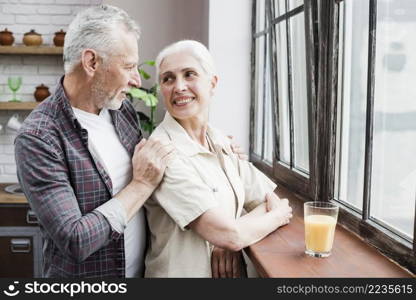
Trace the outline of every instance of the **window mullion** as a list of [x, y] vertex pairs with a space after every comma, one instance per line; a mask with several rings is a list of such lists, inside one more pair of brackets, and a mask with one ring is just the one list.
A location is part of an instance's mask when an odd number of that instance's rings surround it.
[[[261, 159], [265, 161], [266, 138], [266, 106], [267, 84], [267, 65], [269, 60], [267, 54], [271, 51], [267, 51], [270, 43], [268, 40], [270, 39], [270, 20], [268, 16], [268, 12], [270, 7], [270, 0], [266, 1], [266, 5], [264, 7], [265, 11], [264, 18], [265, 25], [264, 26], [266, 32], [264, 42], [265, 43], [264, 48], [263, 67], [264, 65], [263, 72], [263, 95], [262, 99], [263, 103], [262, 121], [261, 144]], [[269, 22], [266, 21], [269, 20]]]
[[250, 118], [249, 139], [250, 143], [249, 144], [249, 154], [250, 160], [254, 151], [255, 133], [255, 124], [254, 120], [255, 112], [254, 114], [256, 88], [255, 90], [256, 74], [256, 59], [255, 61], [256, 53], [256, 37], [255, 37], [257, 18], [257, 8], [256, 10], [257, 1], [255, 0], [252, 3], [252, 11], [251, 30], [252, 34], [251, 43], [251, 87], [250, 96], [251, 94], [250, 101]]
[[313, 195], [313, 187], [316, 181], [315, 170], [314, 166], [316, 157], [315, 153], [316, 151], [316, 141], [314, 140], [315, 122], [314, 116], [316, 112], [316, 107], [318, 76], [318, 61], [319, 57], [318, 52], [318, 31], [315, 25], [318, 23], [317, 14], [317, 0], [306, 0], [304, 4], [305, 20], [305, 39], [307, 70], [307, 84], [308, 106], [308, 112], [309, 156], [309, 172], [310, 176], [309, 189], [309, 195]]
[[[286, 29], [287, 51], [287, 56], [288, 78], [288, 93], [289, 97], [288, 101], [289, 111], [289, 121], [290, 143], [290, 169], [294, 168], [294, 131], [293, 108], [293, 103], [292, 80], [292, 71], [291, 58], [292, 52], [291, 48], [290, 27], [290, 20], [288, 15], [286, 13]], [[285, 0], [285, 11], [287, 11], [289, 4], [289, 0]]]
[[368, 220], [370, 217], [371, 185], [373, 141], [374, 111], [374, 102], [375, 80], [375, 70], [376, 48], [376, 34], [377, 12], [377, 0], [370, 0], [370, 6], [369, 10], [370, 14], [369, 27], [369, 40], [368, 63], [367, 86], [367, 96], [366, 119], [365, 157], [364, 172], [363, 210], [363, 220]]
[[296, 15], [304, 11], [304, 6], [302, 5], [292, 10], [287, 12], [287, 5], [285, 1], [286, 9], [284, 10], [286, 10], [285, 14], [281, 15], [273, 20], [271, 23], [273, 25], [277, 24], [278, 23]]
[[[279, 130], [280, 126], [279, 121], [279, 112], [278, 85], [277, 59], [276, 40], [276, 34], [275, 30], [276, 26], [275, 26], [272, 21], [270, 23], [270, 37], [269, 41], [270, 45], [269, 49], [270, 53], [271, 71], [272, 96], [271, 98], [272, 116], [273, 136], [274, 140], [273, 147], [273, 166], [280, 160], [280, 139]], [[269, 16], [269, 20], [274, 20], [272, 19], [275, 14], [274, 2], [271, 0], [270, 3]]]

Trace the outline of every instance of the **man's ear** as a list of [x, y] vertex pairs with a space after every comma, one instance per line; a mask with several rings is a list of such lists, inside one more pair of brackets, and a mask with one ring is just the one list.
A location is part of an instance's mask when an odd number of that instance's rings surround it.
[[88, 76], [94, 76], [100, 62], [99, 58], [96, 51], [92, 49], [84, 49], [81, 55], [81, 61], [82, 67]]

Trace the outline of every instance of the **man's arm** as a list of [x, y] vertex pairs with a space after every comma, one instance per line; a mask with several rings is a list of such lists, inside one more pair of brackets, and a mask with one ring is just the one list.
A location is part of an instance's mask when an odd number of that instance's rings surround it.
[[77, 261], [83, 261], [91, 254], [105, 245], [111, 238], [111, 228], [103, 215], [95, 211], [82, 215], [70, 181], [69, 174], [64, 158], [55, 148], [51, 140], [42, 139], [34, 135], [22, 134], [17, 137], [15, 143], [15, 153], [18, 177], [23, 190], [40, 223], [61, 251]]
[[[59, 153], [55, 144], [50, 140], [32, 135], [24, 134], [17, 137], [15, 143], [15, 151], [18, 177], [27, 198], [32, 208], [36, 213], [40, 223], [62, 252], [79, 262], [84, 260], [93, 253], [107, 244], [113, 238], [118, 238], [120, 235], [112, 229], [104, 215], [95, 209], [89, 213], [82, 215], [70, 181], [68, 169], [63, 154]], [[163, 175], [164, 163], [169, 157], [162, 159], [159, 154], [149, 158], [143, 153], [138, 153], [144, 144], [142, 141], [141, 146], [136, 148], [133, 160], [138, 160], [134, 165], [132, 182], [116, 196], [117, 196], [125, 208], [129, 220], [139, 209], [157, 185]], [[140, 164], [150, 172], [139, 172]], [[152, 145], [161, 143], [150, 143], [147, 148]]]

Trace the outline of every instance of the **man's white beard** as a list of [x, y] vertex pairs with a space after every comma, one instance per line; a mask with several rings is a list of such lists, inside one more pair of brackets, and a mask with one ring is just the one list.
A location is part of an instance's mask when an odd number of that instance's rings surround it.
[[120, 109], [122, 105], [122, 101], [118, 100], [119, 99], [111, 98], [113, 99], [108, 99], [104, 101], [104, 108], [106, 108], [110, 110], [116, 110]]
[[96, 103], [98, 103], [99, 108], [106, 108], [112, 110], [119, 110], [122, 105], [122, 101], [118, 100], [114, 96], [110, 98], [108, 94], [105, 91], [103, 87], [104, 85], [102, 80], [98, 80], [92, 87], [92, 97], [95, 98]]

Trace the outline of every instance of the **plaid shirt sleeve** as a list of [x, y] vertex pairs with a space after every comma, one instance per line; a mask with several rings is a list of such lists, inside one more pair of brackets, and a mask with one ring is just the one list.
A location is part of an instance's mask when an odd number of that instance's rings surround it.
[[28, 133], [22, 133], [15, 139], [15, 155], [17, 167], [17, 173], [24, 192], [41, 225], [60, 250], [78, 262], [82, 262], [93, 253], [107, 244], [111, 239], [113, 234], [110, 225], [104, 216], [96, 210], [82, 215], [75, 195], [70, 183], [69, 173], [63, 154], [59, 152], [59, 148], [46, 136], [39, 136]]

